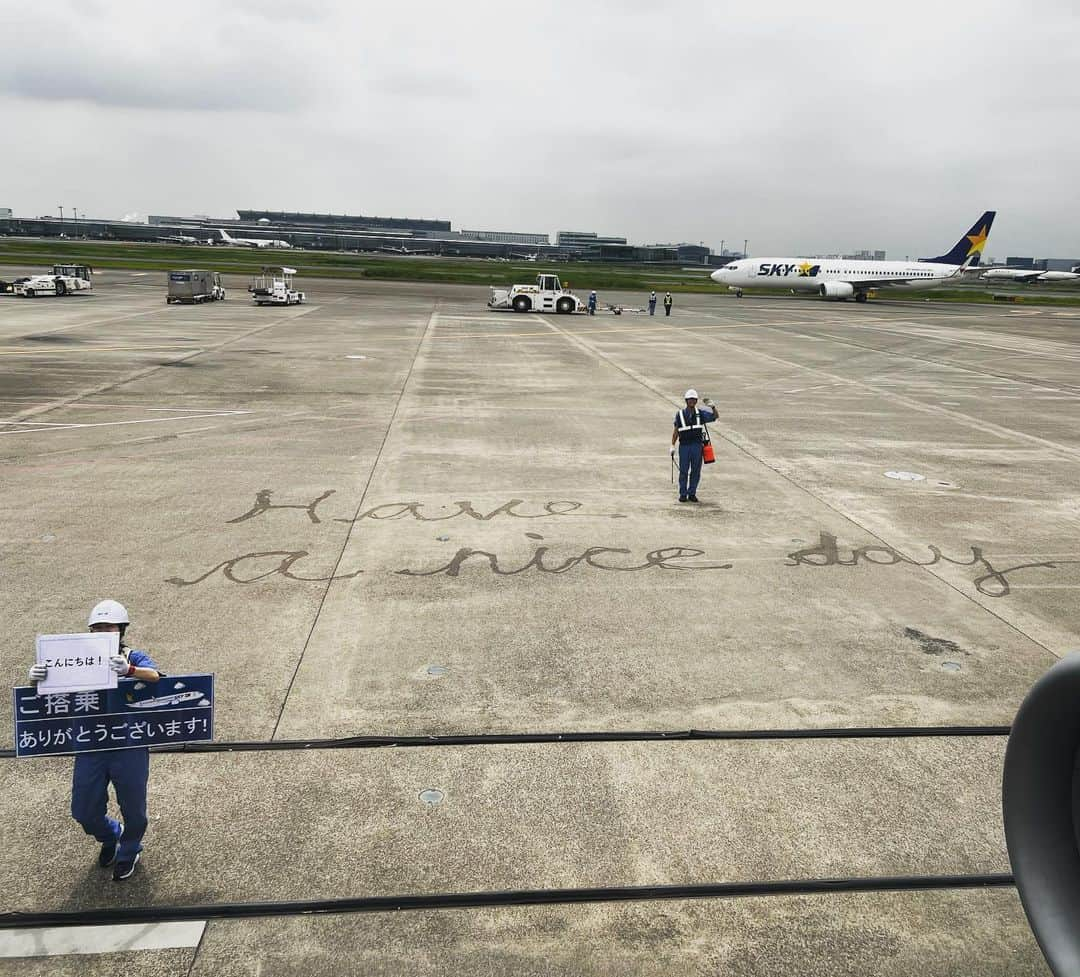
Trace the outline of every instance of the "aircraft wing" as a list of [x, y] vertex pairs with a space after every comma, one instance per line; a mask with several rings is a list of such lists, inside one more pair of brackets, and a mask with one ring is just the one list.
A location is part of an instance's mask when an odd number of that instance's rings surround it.
[[906, 285], [917, 280], [915, 277], [892, 277], [892, 278], [877, 280], [862, 280], [849, 282], [850, 284], [858, 290], [887, 288], [891, 286]]

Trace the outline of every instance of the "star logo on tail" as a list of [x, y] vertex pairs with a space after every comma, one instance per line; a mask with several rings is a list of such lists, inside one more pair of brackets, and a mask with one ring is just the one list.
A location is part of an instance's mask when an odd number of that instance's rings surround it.
[[988, 229], [985, 224], [978, 232], [974, 234], [966, 235], [972, 246], [968, 249], [968, 256], [978, 253], [982, 253], [988, 238]]

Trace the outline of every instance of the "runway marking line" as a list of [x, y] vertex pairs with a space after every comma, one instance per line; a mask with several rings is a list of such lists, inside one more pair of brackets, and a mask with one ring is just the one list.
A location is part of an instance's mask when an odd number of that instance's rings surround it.
[[[19, 426], [22, 430], [0, 430], [0, 436], [35, 433], [51, 433], [63, 430], [133, 425], [137, 424], [156, 423], [218, 417], [232, 417], [254, 413], [246, 410], [225, 410], [211, 412], [174, 414], [174, 416], [100, 422], [48, 422], [28, 420], [23, 421], [9, 420], [0, 420], [0, 426]], [[160, 410], [173, 410], [165, 408]]]
[[46, 355], [81, 354], [89, 353], [121, 351], [126, 352], [176, 350], [195, 352], [205, 350], [202, 346], [161, 344], [145, 346], [124, 346], [106, 347], [81, 345], [77, 348], [58, 349], [54, 348], [21, 348], [6, 350], [0, 349], [0, 356]]
[[[434, 340], [469, 339], [540, 338], [548, 339], [558, 334], [548, 332], [534, 331], [526, 333], [515, 332], [479, 333], [466, 334], [458, 333], [445, 334], [441, 336], [434, 335], [430, 338]], [[631, 326], [574, 331], [567, 331], [566, 335], [583, 336], [610, 333], [625, 333], [666, 332], [673, 331], [677, 328], [692, 328], [685, 325], [678, 327], [673, 325]], [[733, 323], [725, 326], [717, 324], [702, 324], [692, 327], [710, 329], [743, 327], [748, 323]]]

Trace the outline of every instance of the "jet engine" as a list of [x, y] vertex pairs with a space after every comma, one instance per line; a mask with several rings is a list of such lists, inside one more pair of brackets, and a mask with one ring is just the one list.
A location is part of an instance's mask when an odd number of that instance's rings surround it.
[[1080, 929], [1075, 922], [1080, 916], [1080, 841], [1076, 832], [1080, 813], [1080, 768], [1077, 763], [1080, 739], [1080, 655], [1074, 653], [1054, 665], [1031, 689], [1014, 720], [1006, 749], [1003, 784], [1004, 825], [1008, 851], [1020, 897], [1032, 929], [1054, 975], [1080, 974]]
[[850, 283], [844, 282], [825, 282], [819, 285], [819, 293], [823, 298], [837, 300], [844, 300], [852, 298], [855, 293], [855, 289]]

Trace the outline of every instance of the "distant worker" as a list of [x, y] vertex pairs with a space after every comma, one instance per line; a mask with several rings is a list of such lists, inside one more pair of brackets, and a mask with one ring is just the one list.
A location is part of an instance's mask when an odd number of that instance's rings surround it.
[[665, 295], [664, 302], [665, 316], [670, 316], [672, 304], [673, 304], [673, 298], [671, 293], [667, 292]]
[[597, 304], [597, 294], [595, 290], [591, 290], [588, 299], [587, 309], [589, 315], [595, 315]]
[[[147, 828], [147, 788], [149, 769], [149, 753], [146, 747], [80, 753], [75, 756], [71, 808], [72, 817], [101, 844], [97, 865], [103, 868], [113, 865], [113, 881], [124, 881], [134, 873], [142, 848], [142, 839]], [[128, 648], [124, 643], [124, 636], [130, 622], [125, 606], [114, 600], [103, 600], [94, 606], [89, 615], [89, 630], [94, 633], [119, 633], [119, 652], [110, 658], [109, 667], [120, 676], [156, 684], [162, 675], [147, 652]], [[119, 822], [107, 816], [107, 787], [112, 782], [123, 820]], [[35, 664], [29, 670], [30, 681], [35, 684], [47, 677], [47, 665]]]
[[704, 401], [708, 408], [701, 411], [697, 410], [698, 394], [695, 389], [688, 389], [684, 396], [686, 407], [675, 414], [670, 453], [674, 460], [677, 442], [678, 444], [679, 474], [679, 502], [699, 503], [696, 492], [701, 475], [705, 437], [705, 423], [717, 421], [717, 410], [707, 397]]
[[652, 290], [648, 302], [649, 316], [655, 315], [655, 311], [657, 300], [656, 292]]

